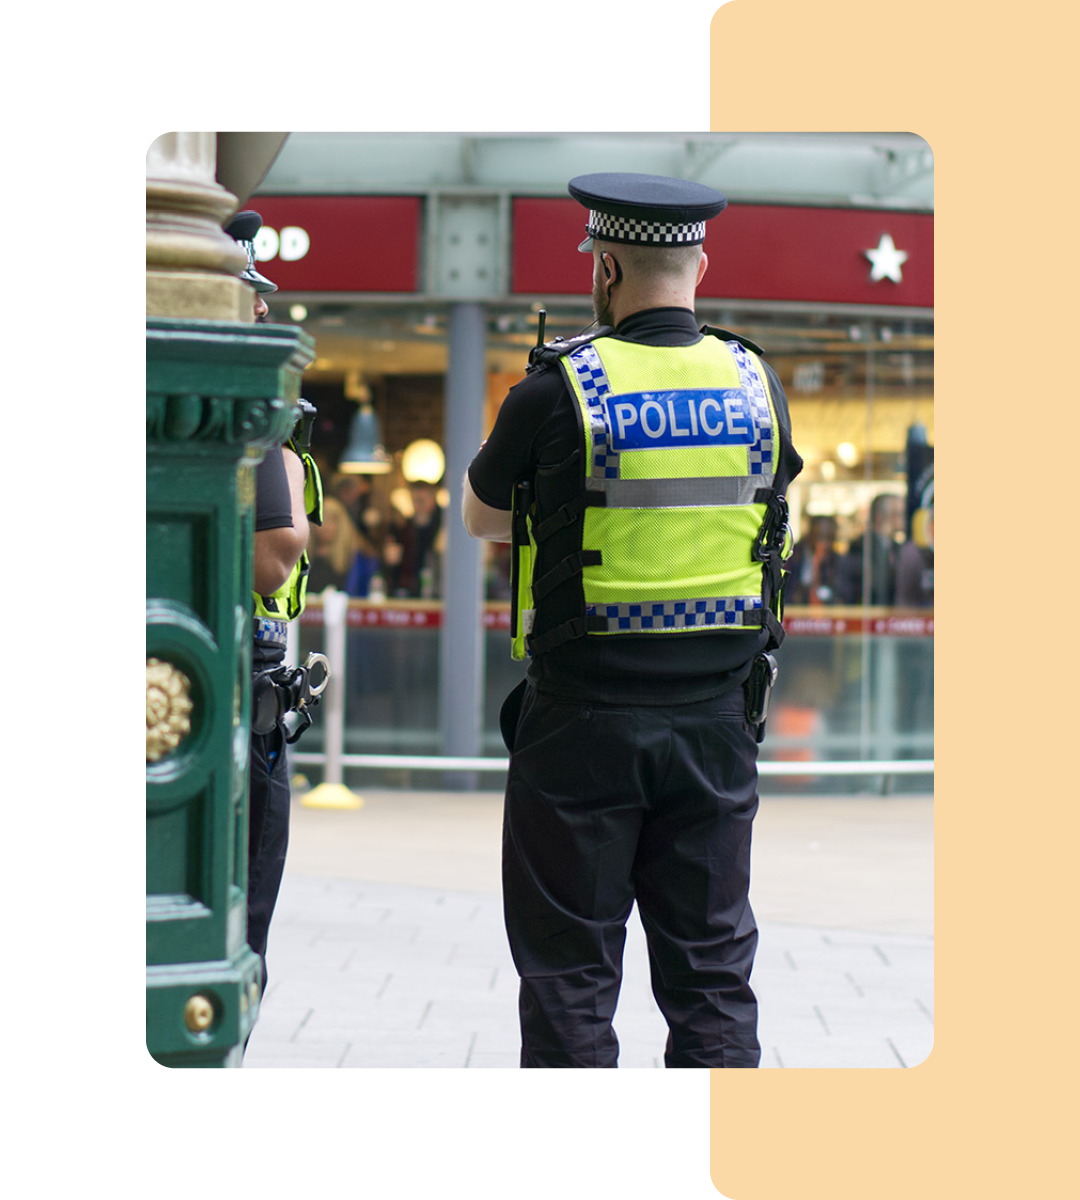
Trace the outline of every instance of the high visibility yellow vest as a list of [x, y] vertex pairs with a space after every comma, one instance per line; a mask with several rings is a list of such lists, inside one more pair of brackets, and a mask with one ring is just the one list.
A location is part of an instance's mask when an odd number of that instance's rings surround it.
[[[253, 592], [255, 617], [284, 621], [293, 621], [302, 613], [306, 603], [307, 580], [310, 569], [310, 559], [305, 549], [285, 583], [271, 595], [265, 597]], [[285, 444], [300, 457], [304, 467], [305, 478], [304, 497], [305, 509], [310, 522], [321, 526], [323, 511], [323, 495], [321, 479], [318, 469], [310, 455], [300, 449], [291, 441]]]
[[[708, 335], [692, 345], [655, 347], [604, 336], [577, 346], [558, 360], [577, 404], [581, 442], [580, 493], [556, 513], [538, 513], [529, 482], [524, 480], [514, 495], [514, 584], [513, 657], [541, 653], [573, 637], [630, 633], [675, 634], [698, 631], [720, 633], [766, 626], [775, 645], [782, 639], [779, 607], [783, 556], [790, 551], [786, 503], [773, 487], [779, 454], [779, 424], [767, 377], [756, 354], [739, 343]], [[579, 587], [582, 599], [576, 617], [537, 637], [532, 633], [547, 596], [560, 587]], [[555, 531], [580, 521], [580, 548], [535, 578], [537, 547]]]

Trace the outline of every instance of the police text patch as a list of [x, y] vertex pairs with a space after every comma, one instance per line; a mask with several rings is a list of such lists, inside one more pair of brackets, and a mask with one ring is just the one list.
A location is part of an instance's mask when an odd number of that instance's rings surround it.
[[684, 389], [676, 391], [609, 394], [603, 396], [613, 450], [625, 450], [713, 445], [753, 445], [758, 435], [747, 391], [742, 388], [723, 389]]

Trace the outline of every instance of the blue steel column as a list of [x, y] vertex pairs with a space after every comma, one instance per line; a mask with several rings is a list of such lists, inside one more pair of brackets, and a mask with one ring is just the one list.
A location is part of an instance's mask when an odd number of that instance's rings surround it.
[[[484, 661], [484, 643], [481, 616], [483, 601], [482, 544], [468, 535], [460, 518], [461, 483], [482, 439], [486, 375], [485, 367], [486, 319], [483, 304], [460, 302], [450, 308], [445, 414], [446, 480], [451, 499], [447, 517], [448, 532], [443, 577], [444, 613], [440, 646], [439, 711], [444, 754], [453, 757], [477, 757], [481, 749]], [[476, 772], [446, 772], [445, 785], [465, 790], [477, 787]]]

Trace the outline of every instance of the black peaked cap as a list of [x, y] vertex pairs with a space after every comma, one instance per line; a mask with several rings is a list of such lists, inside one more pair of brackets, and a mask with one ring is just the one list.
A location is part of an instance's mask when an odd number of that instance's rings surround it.
[[718, 214], [728, 203], [725, 195], [706, 185], [670, 177], [628, 173], [599, 173], [575, 177], [567, 184], [571, 196], [590, 210], [585, 239], [578, 248], [584, 252], [591, 252], [594, 238], [617, 243], [656, 247], [700, 245], [705, 239], [705, 222]]
[[223, 227], [225, 232], [238, 241], [253, 241], [262, 228], [262, 217], [257, 211], [245, 210], [235, 214]]
[[703, 184], [662, 176], [628, 173], [597, 173], [575, 177], [568, 185], [569, 193], [584, 206], [596, 211], [645, 221], [684, 224], [705, 221], [719, 214], [728, 204], [727, 198], [716, 190]]

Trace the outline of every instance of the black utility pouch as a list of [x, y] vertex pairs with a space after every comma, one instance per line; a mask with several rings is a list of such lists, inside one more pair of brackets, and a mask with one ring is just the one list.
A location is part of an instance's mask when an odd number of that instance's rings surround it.
[[[284, 665], [261, 672], [254, 677], [252, 687], [252, 730], [261, 736], [270, 732], [292, 714], [296, 714], [297, 720], [286, 734], [286, 743], [293, 744], [312, 722], [311, 709], [317, 706], [330, 678], [329, 663], [323, 654], [311, 652], [303, 666], [291, 667]], [[322, 678], [314, 686], [311, 681], [312, 671], [322, 669]]]
[[764, 739], [766, 722], [772, 688], [778, 673], [778, 667], [775, 657], [768, 653], [761, 653], [754, 658], [745, 687], [747, 721], [756, 728], [756, 740], [759, 744]]

